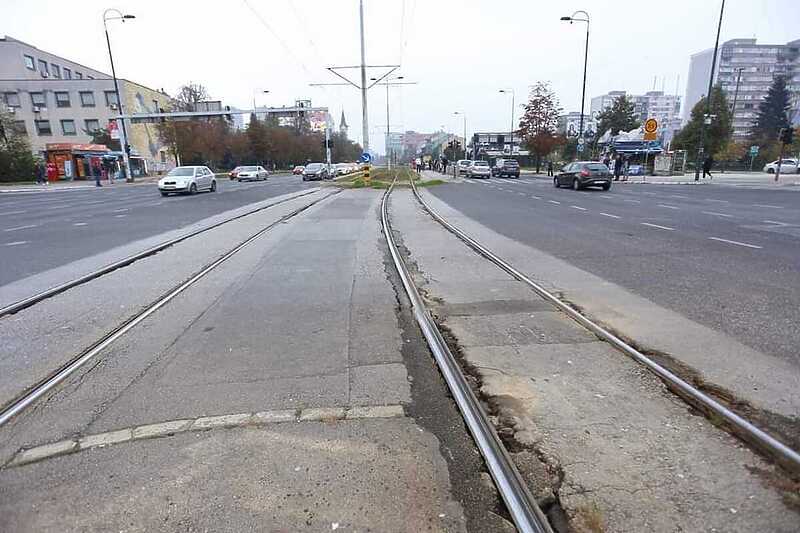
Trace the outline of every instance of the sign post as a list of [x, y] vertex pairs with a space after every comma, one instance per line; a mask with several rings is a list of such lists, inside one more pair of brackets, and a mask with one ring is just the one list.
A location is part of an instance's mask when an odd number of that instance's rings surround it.
[[654, 118], [650, 118], [645, 121], [644, 128], [644, 134], [643, 139], [644, 143], [645, 156], [643, 172], [643, 176], [647, 176], [647, 169], [649, 154], [649, 142], [657, 140], [658, 121]]
[[750, 165], [750, 169], [748, 169], [752, 172], [754, 162], [754, 158], [758, 155], [759, 151], [759, 146], [757, 145], [751, 145], [750, 148], [749, 152], [751, 159]]
[[364, 180], [367, 185], [369, 185], [371, 180], [370, 173], [370, 165], [372, 158], [371, 153], [364, 151], [360, 157], [360, 161], [364, 164]]

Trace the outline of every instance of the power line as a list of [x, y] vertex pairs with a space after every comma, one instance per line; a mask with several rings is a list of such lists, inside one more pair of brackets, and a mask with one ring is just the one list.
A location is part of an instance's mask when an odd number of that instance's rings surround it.
[[310, 33], [306, 29], [307, 23], [303, 21], [302, 15], [293, 0], [287, 0], [288, 3], [298, 25], [302, 30], [306, 37], [308, 42], [310, 45], [314, 54], [315, 54], [320, 66], [324, 67], [325, 63], [323, 60], [318, 48], [312, 38]]

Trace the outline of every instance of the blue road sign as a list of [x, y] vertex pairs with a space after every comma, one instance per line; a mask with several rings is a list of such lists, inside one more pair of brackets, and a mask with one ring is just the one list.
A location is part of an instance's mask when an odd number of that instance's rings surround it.
[[365, 152], [361, 154], [360, 158], [361, 162], [366, 163], [370, 163], [372, 159], [371, 153]]

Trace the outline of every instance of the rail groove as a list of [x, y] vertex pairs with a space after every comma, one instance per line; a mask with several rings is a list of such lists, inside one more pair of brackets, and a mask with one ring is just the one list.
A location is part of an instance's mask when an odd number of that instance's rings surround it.
[[549, 523], [535, 502], [523, 479], [499, 438], [485, 411], [472, 390], [461, 369], [421, 298], [395, 242], [388, 214], [388, 200], [396, 182], [396, 178], [383, 197], [381, 205], [381, 214], [383, 230], [391, 256], [413, 308], [413, 313], [439, 368], [475, 442], [483, 457], [501, 496], [518, 530], [523, 533], [552, 533]]
[[[99, 354], [118, 339], [198, 281], [262, 235], [313, 206], [340, 192], [335, 191], [298, 208], [265, 226], [242, 241], [215, 260], [205, 266], [189, 278], [168, 291], [142, 311], [130, 318], [73, 359], [10, 402], [0, 410], [0, 428], [8, 423], [15, 417], [24, 411]], [[253, 212], [270, 207], [276, 203], [258, 209]], [[241, 218], [237, 216], [227, 222]], [[296, 196], [289, 199], [295, 199], [300, 196]]]
[[209, 225], [202, 227], [179, 236], [162, 242], [144, 250], [104, 266], [94, 271], [12, 303], [0, 308], [0, 318], [16, 313], [44, 300], [70, 289], [95, 279], [161, 251], [183, 241], [228, 223], [300, 197], [318, 192], [319, 188], [297, 194], [292, 196], [248, 211]]
[[707, 414], [711, 414], [721, 419], [730, 427], [731, 431], [790, 471], [800, 474], [800, 453], [794, 450], [708, 395], [704, 393], [601, 326], [585, 316], [540, 285], [448, 221], [427, 204], [412, 180], [411, 187], [415, 198], [431, 217], [475, 251], [530, 288], [579, 323], [623, 353], [646, 367], [662, 380], [673, 390], [691, 404]]

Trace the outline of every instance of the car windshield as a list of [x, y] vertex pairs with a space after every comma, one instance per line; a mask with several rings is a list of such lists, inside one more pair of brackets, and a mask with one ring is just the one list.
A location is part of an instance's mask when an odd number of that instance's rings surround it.
[[240, 170], [242, 172], [254, 172], [258, 170], [258, 167], [254, 166], [246, 166], [244, 167], [240, 167], [239, 171]]
[[518, 166], [518, 162], [515, 160], [507, 160], [503, 162], [504, 166]]
[[194, 176], [194, 167], [178, 167], [171, 170], [166, 176], [173, 177], [179, 177]]
[[315, 171], [319, 170], [324, 166], [320, 163], [313, 163], [308, 165], [304, 168], [307, 170]]
[[489, 165], [487, 161], [476, 161], [472, 164], [475, 166], [480, 167], [488, 167]]

